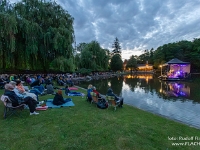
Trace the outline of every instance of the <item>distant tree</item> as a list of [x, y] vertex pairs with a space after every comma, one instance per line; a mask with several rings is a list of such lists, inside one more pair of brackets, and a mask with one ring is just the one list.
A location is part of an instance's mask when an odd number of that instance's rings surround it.
[[137, 70], [137, 62], [136, 58], [132, 55], [128, 61], [127, 62], [126, 68], [130, 68], [132, 73], [133, 70]]
[[80, 58], [80, 64], [79, 68], [83, 68], [90, 69], [94, 71], [104, 71], [108, 69], [108, 65], [109, 57], [107, 54], [107, 50], [101, 48], [99, 43], [97, 41], [93, 41], [87, 44], [84, 44], [82, 51], [81, 49]]
[[77, 51], [80, 52], [87, 46], [87, 43], [79, 43], [79, 45], [77, 47]]
[[116, 37], [112, 46], [113, 49], [112, 52], [113, 55], [118, 54], [121, 56], [121, 48], [118, 38]]
[[122, 71], [123, 69], [123, 62], [120, 55], [119, 54], [115, 54], [111, 59], [111, 61], [110, 66], [111, 70], [116, 71], [120, 71], [118, 70]]

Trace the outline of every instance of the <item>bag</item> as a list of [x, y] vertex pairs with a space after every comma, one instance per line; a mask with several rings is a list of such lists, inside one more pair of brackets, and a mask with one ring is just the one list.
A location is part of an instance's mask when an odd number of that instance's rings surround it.
[[36, 107], [36, 110], [47, 110], [48, 108], [48, 106], [40, 106]]
[[105, 109], [108, 108], [108, 102], [107, 104], [106, 100], [101, 100], [103, 101], [99, 101], [97, 104], [97, 107], [101, 109]]

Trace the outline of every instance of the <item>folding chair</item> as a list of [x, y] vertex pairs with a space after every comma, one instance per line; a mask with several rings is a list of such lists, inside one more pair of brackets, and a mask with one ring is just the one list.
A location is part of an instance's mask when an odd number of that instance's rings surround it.
[[92, 98], [91, 105], [93, 103], [97, 104], [98, 102], [101, 98], [98, 98], [97, 94], [94, 92], [90, 92], [90, 94]]
[[1, 99], [4, 104], [4, 114], [3, 115], [4, 119], [5, 119], [10, 116], [13, 115], [20, 116], [19, 112], [18, 111], [18, 110], [22, 111], [24, 109], [25, 105], [26, 104], [19, 104], [21, 105], [14, 107], [13, 105], [12, 107], [12, 102], [8, 96], [3, 95], [2, 94]]
[[114, 96], [106, 96], [106, 99], [108, 103], [108, 108], [111, 106], [115, 107], [114, 108], [115, 111], [116, 109], [116, 107], [120, 105], [120, 101], [117, 101], [116, 103], [115, 98]]

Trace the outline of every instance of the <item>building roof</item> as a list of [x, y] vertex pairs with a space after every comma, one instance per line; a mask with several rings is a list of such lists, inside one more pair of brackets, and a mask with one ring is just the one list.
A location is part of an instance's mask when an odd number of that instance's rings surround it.
[[173, 64], [191, 64], [188, 62], [184, 62], [176, 58], [175, 58], [173, 59], [172, 59], [164, 64], [164, 65]]

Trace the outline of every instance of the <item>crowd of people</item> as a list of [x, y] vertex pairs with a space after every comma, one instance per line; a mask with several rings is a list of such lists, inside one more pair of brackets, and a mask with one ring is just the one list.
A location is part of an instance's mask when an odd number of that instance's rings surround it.
[[[44, 101], [39, 102], [39, 100], [38, 96], [41, 95], [47, 94], [51, 94], [55, 95], [53, 100], [53, 104], [57, 105], [61, 105], [65, 103], [66, 99], [63, 98], [62, 94], [62, 90], [64, 89], [66, 95], [72, 94], [76, 95], [80, 95], [80, 92], [75, 92], [70, 90], [69, 87], [74, 85], [72, 78], [77, 76], [67, 74], [63, 75], [59, 74], [50, 74], [46, 75], [42, 74], [38, 75], [27, 75], [29, 74], [21, 75], [15, 75], [13, 74], [11, 75], [4, 74], [0, 76], [0, 87], [5, 89], [4, 95], [9, 97], [11, 99], [13, 107], [20, 105], [20, 104], [24, 104], [28, 105], [30, 111], [30, 115], [38, 115], [39, 113], [35, 111], [38, 104], [42, 104], [43, 102]], [[104, 101], [105, 101], [105, 97], [104, 97], [97, 91], [96, 87], [90, 84], [88, 87], [87, 91], [87, 95], [88, 101], [90, 101], [91, 103], [92, 98], [90, 94], [90, 92], [95, 92], [98, 97], [98, 98], [103, 100]], [[121, 98], [117, 96], [113, 92], [113, 91], [110, 86], [106, 94], [109, 96], [114, 96], [116, 102], [120, 102], [120, 107], [122, 107], [123, 103], [123, 98]], [[54, 86], [54, 82], [52, 81], [56, 81], [58, 86], [59, 85], [64, 86], [64, 87], [65, 88], [60, 89]], [[55, 93], [54, 89], [59, 89], [57, 93]], [[22, 85], [26, 83], [26, 86]]]

